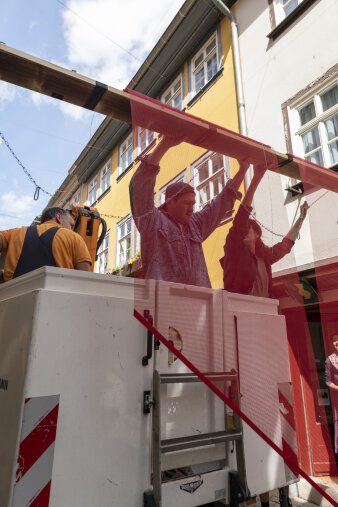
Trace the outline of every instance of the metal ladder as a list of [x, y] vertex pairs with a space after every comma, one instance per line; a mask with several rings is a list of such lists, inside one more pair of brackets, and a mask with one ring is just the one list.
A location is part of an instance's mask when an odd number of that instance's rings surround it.
[[[236, 450], [237, 471], [231, 472], [230, 483], [230, 505], [234, 507], [249, 498], [250, 494], [246, 485], [245, 463], [244, 458], [242, 424], [240, 419], [235, 413], [234, 415], [232, 428], [229, 428], [227, 417], [225, 419], [225, 430], [202, 434], [163, 440], [161, 438], [161, 399], [160, 390], [161, 384], [202, 382], [194, 373], [170, 373], [160, 374], [156, 369], [153, 374], [153, 397], [151, 397], [149, 391], [145, 394], [144, 403], [144, 411], [149, 413], [152, 406], [152, 452], [153, 474], [153, 502], [145, 503], [145, 505], [153, 505], [156, 507], [162, 507], [162, 481], [161, 458], [162, 454], [169, 453], [226, 442], [233, 442]], [[239, 395], [237, 374], [234, 370], [230, 372], [212, 373], [206, 375], [212, 382], [230, 382], [231, 388], [232, 398], [237, 405], [239, 402]], [[226, 417], [226, 404], [225, 406], [225, 415]]]

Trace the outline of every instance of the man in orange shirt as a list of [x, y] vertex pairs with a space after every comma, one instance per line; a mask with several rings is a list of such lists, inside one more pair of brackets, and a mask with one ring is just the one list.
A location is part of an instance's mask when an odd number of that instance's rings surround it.
[[0, 253], [6, 253], [3, 278], [7, 281], [45, 265], [86, 271], [90, 271], [91, 258], [87, 247], [82, 237], [73, 231], [74, 223], [74, 218], [69, 212], [60, 208], [46, 208], [42, 214], [40, 225], [0, 231]]

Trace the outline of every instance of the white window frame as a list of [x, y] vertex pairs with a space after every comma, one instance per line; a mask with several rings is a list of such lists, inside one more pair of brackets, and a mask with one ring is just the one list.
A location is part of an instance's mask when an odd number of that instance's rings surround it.
[[[185, 106], [184, 100], [183, 85], [183, 74], [181, 73], [171, 84], [164, 92], [161, 96], [161, 102], [162, 102], [173, 107], [177, 107], [173, 105], [174, 100], [179, 96], [181, 97], [181, 107], [177, 108], [178, 109], [183, 110]], [[175, 91], [175, 87], [176, 88], [179, 83], [180, 87]], [[169, 94], [170, 98], [168, 99]]]
[[[129, 214], [116, 225], [116, 245], [115, 268], [124, 264], [132, 257], [133, 247], [132, 243], [133, 224], [133, 220], [131, 214]], [[130, 254], [128, 258], [126, 254], [122, 260], [121, 258], [121, 248], [123, 243], [127, 244], [127, 239], [130, 238]], [[130, 221], [130, 231], [122, 235], [122, 227], [125, 226]], [[125, 253], [127, 250], [125, 247]]]
[[298, 2], [296, 7], [289, 12], [291, 13], [286, 14], [285, 11], [285, 7], [286, 7], [295, 0], [288, 0], [288, 1], [284, 6], [283, 4], [283, 0], [274, 0], [274, 6], [276, 21], [277, 25], [279, 23], [294, 11], [303, 0], [297, 0]]
[[139, 252], [141, 251], [141, 237], [139, 232], [134, 222], [133, 227], [133, 252], [134, 256]]
[[165, 192], [167, 187], [172, 184], [180, 181], [187, 182], [187, 171], [186, 169], [183, 171], [174, 178], [159, 190], [159, 198], [158, 196], [159, 202], [159, 206], [161, 206], [165, 201]]
[[[294, 154], [304, 158], [313, 152], [305, 152], [302, 137], [305, 133], [318, 126], [319, 138], [323, 162], [323, 166], [329, 168], [337, 164], [331, 162], [329, 144], [338, 140], [335, 138], [329, 142], [326, 129], [324, 122], [329, 119], [338, 114], [338, 103], [325, 111], [323, 109], [321, 99], [321, 95], [330, 90], [333, 86], [338, 85], [338, 72], [335, 77], [311, 90], [311, 92], [307, 93], [300, 99], [288, 107], [288, 112], [293, 150]], [[314, 101], [316, 116], [305, 124], [301, 125], [299, 110]]]
[[[137, 127], [137, 134], [136, 147], [137, 155], [139, 155], [145, 151], [154, 141], [156, 138], [156, 133], [148, 129], [145, 129], [141, 127]], [[141, 147], [142, 142], [141, 141], [142, 136], [145, 136], [145, 144]]]
[[[118, 177], [122, 174], [130, 167], [133, 162], [133, 132], [131, 132], [120, 145], [119, 148], [119, 152], [118, 173]], [[124, 162], [125, 159], [127, 163]]]
[[[98, 195], [98, 174], [96, 174], [89, 182], [88, 180], [87, 191], [87, 205], [90, 206], [96, 202]], [[92, 195], [91, 195], [94, 190], [95, 190], [95, 194], [93, 194], [95, 197], [95, 199], [92, 199]]]
[[[218, 72], [221, 67], [221, 51], [217, 29], [209, 38], [205, 44], [198, 50], [191, 60], [190, 65], [190, 74], [191, 90], [189, 90], [189, 100], [191, 100], [197, 93], [201, 91], [214, 76]], [[207, 64], [210, 59], [210, 55], [216, 54], [216, 70], [211, 77], [207, 80]], [[201, 71], [202, 67], [204, 68], [205, 81], [202, 87], [201, 86], [197, 91], [196, 86], [196, 78], [197, 71]], [[207, 54], [206, 51], [208, 47], [211, 43], [215, 38], [215, 47], [212, 51]], [[195, 69], [196, 62], [202, 54], [203, 56], [202, 60]]]
[[111, 173], [112, 161], [113, 160], [109, 159], [100, 170], [99, 187], [98, 193], [98, 197], [99, 197], [107, 190], [108, 190], [111, 185]]
[[[216, 173], [212, 174], [212, 156], [216, 152], [209, 151], [202, 156], [193, 163], [191, 167], [191, 174], [193, 174], [193, 182], [196, 194], [196, 200], [195, 211], [199, 211], [203, 209], [204, 206], [221, 192], [214, 194], [214, 186], [212, 183], [216, 180], [222, 175], [224, 175], [224, 186], [225, 186], [230, 177], [230, 171], [229, 160], [227, 156], [223, 155], [223, 165]], [[208, 163], [208, 177], [201, 181], [199, 179], [199, 171], [198, 169], [201, 164], [207, 161]], [[200, 192], [201, 189], [207, 185], [209, 186], [210, 198], [209, 200], [203, 203]]]
[[70, 200], [70, 205], [72, 205], [72, 203], [79, 204], [81, 204], [82, 186], [73, 194], [73, 195], [71, 199]]
[[95, 260], [95, 265], [94, 269], [95, 273], [103, 273], [101, 274], [107, 273], [109, 265], [109, 258], [110, 236], [110, 230], [108, 230], [100, 247], [97, 254], [98, 257], [96, 261]]
[[66, 209], [71, 209], [71, 208], [74, 202], [76, 204], [81, 204], [82, 188], [82, 186], [78, 188], [78, 189], [67, 202], [64, 206], [63, 208]]

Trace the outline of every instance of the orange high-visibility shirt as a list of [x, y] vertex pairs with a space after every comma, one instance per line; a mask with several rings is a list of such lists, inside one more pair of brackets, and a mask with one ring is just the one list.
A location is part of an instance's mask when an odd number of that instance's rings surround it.
[[[78, 234], [63, 227], [51, 220], [37, 226], [37, 231], [39, 236], [52, 227], [60, 227], [54, 237], [52, 245], [52, 251], [56, 266], [64, 268], [73, 269], [79, 262], [88, 261], [91, 265], [92, 261], [88, 249], [82, 237]], [[27, 229], [27, 227], [21, 227], [0, 232], [3, 243], [2, 252], [7, 253], [4, 268], [4, 280], [7, 281], [13, 277], [22, 249]]]

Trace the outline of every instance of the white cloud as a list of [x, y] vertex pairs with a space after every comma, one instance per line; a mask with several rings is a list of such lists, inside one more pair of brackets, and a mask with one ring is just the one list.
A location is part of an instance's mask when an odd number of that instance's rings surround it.
[[[120, 89], [124, 88], [128, 83], [158, 40], [182, 4], [184, 0], [144, 0], [70, 0], [67, 5], [72, 10], [63, 9], [64, 33], [68, 61], [67, 65], [61, 64], [82, 74]], [[62, 109], [65, 113], [79, 119], [83, 117], [81, 112], [75, 113], [74, 110], [62, 104]]]
[[46, 95], [33, 91], [29, 91], [29, 92], [31, 99], [35, 106], [39, 108], [43, 105], [45, 104], [52, 105], [56, 105], [56, 103], [55, 99]]
[[[33, 193], [29, 195], [26, 194], [16, 193], [11, 190], [0, 195], [0, 224], [10, 224], [5, 226], [7, 228], [30, 224], [41, 208], [41, 204], [33, 199]], [[20, 221], [24, 221], [26, 223], [21, 223]]]
[[16, 97], [18, 93], [17, 89], [18, 88], [13, 85], [3, 81], [0, 81], [0, 109], [4, 109], [2, 108], [9, 102], [13, 102]]

